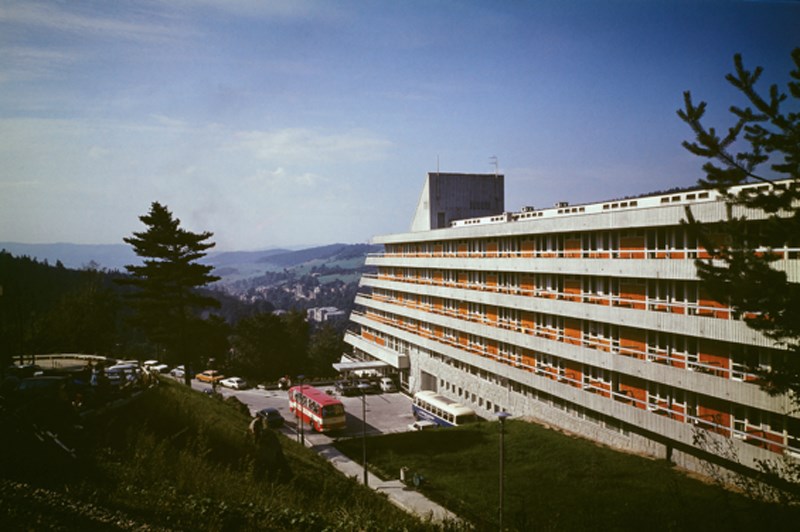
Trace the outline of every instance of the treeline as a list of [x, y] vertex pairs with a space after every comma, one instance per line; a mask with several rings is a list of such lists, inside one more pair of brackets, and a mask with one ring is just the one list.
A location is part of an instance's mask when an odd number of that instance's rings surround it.
[[[179, 363], [169, 358], [162, 346], [155, 345], [130, 321], [133, 314], [126, 293], [132, 289], [117, 282], [127, 274], [89, 268], [80, 270], [69, 269], [58, 263], [52, 265], [26, 257], [15, 257], [4, 250], [0, 252], [0, 367], [4, 368], [26, 355], [46, 353], [82, 353], [141, 360], [153, 358], [172, 364]], [[192, 333], [191, 362], [199, 371], [213, 357], [219, 368], [255, 381], [272, 380], [287, 374], [326, 375], [332, 373], [331, 363], [337, 360], [345, 348], [341, 332], [328, 327], [312, 328], [307, 325], [304, 312], [291, 312], [278, 316], [272, 314], [273, 307], [267, 300], [247, 303], [218, 291], [202, 290], [220, 302], [220, 307], [206, 315], [202, 326]]]

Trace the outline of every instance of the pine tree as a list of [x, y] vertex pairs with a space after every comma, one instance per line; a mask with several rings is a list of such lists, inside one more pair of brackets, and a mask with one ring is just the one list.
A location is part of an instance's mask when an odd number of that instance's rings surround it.
[[[747, 324], [788, 349], [789, 355], [783, 360], [773, 360], [771, 370], [760, 371], [765, 389], [775, 394], [793, 392], [794, 401], [800, 402], [800, 282], [787, 276], [787, 270], [775, 267], [787, 252], [792, 260], [800, 256], [800, 104], [800, 47], [791, 53], [796, 68], [789, 73], [792, 80], [787, 85], [789, 96], [773, 84], [766, 95], [762, 95], [755, 87], [764, 69], [758, 67], [752, 72], [744, 68], [741, 55], [734, 55], [735, 72], [725, 78], [746, 97], [747, 107], [730, 106], [730, 110], [736, 121], [723, 137], [713, 128], [706, 128], [702, 122], [706, 107], [706, 101], [694, 106], [690, 92], [684, 92], [684, 108], [678, 111], [679, 117], [691, 127], [696, 139], [682, 145], [692, 153], [708, 161], [702, 166], [707, 178], [700, 180], [700, 186], [717, 189], [726, 196], [728, 218], [715, 226], [702, 225], [695, 220], [687, 207], [688, 224], [711, 254], [711, 259], [696, 261], [699, 277], [704, 288], [720, 301], [729, 301], [736, 313], [745, 317]], [[735, 195], [730, 188], [744, 183], [762, 183], [767, 186], [747, 188]], [[746, 218], [748, 209], [763, 213], [765, 219], [757, 222]]]
[[139, 217], [148, 229], [122, 240], [133, 246], [135, 253], [144, 260], [142, 265], [125, 265], [130, 276], [120, 282], [137, 287], [131, 296], [136, 313], [135, 323], [143, 328], [153, 342], [164, 347], [173, 360], [183, 363], [186, 367], [185, 382], [190, 385], [191, 376], [188, 370], [193, 357], [190, 351], [192, 331], [203, 325], [197, 312], [210, 307], [219, 307], [218, 300], [199, 293], [197, 289], [219, 279], [210, 273], [214, 267], [197, 263], [215, 243], [207, 241], [214, 235], [210, 232], [194, 233], [181, 229], [179, 220], [166, 207], [154, 201], [148, 214]]

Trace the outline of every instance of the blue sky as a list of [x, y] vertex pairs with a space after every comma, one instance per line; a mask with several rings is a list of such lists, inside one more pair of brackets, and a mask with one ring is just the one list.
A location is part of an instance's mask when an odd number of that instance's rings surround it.
[[800, 2], [752, 1], [518, 1], [136, 0], [124, 2], [0, 0], [0, 241], [114, 243], [143, 227], [138, 219], [155, 200], [167, 205], [189, 230], [214, 232], [218, 250], [247, 250], [369, 240], [371, 236], [408, 230], [427, 171], [463, 172], [492, 172], [490, 157], [496, 156], [506, 179], [506, 207], [549, 206], [556, 201], [587, 202], [695, 184], [702, 164], [679, 145], [691, 132], [676, 116], [685, 89], [709, 103], [709, 121], [721, 128], [731, 124], [726, 107], [743, 103], [723, 78], [732, 68], [733, 53], [742, 52], [746, 65], [766, 67], [762, 83], [787, 83], [791, 49], [800, 45]]

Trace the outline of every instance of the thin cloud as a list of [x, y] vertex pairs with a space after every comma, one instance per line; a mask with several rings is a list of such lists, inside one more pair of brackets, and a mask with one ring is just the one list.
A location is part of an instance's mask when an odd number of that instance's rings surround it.
[[289, 190], [296, 186], [306, 187], [306, 188], [318, 186], [327, 182], [329, 180], [321, 176], [311, 172], [295, 173], [288, 170], [283, 167], [279, 167], [273, 170], [258, 170], [248, 181], [258, 185], [272, 187], [285, 187]]
[[332, 12], [330, 3], [312, 0], [178, 0], [160, 0], [161, 4], [166, 8], [170, 9], [174, 8], [185, 9], [209, 8], [219, 12], [240, 16], [252, 17], [293, 19], [300, 18], [317, 18], [323, 15], [330, 15]]
[[21, 180], [19, 181], [4, 182], [0, 181], [0, 189], [10, 190], [17, 189], [23, 189], [38, 188], [41, 186], [41, 182], [38, 180]]
[[56, 74], [60, 73], [67, 67], [75, 63], [79, 59], [76, 54], [60, 50], [54, 50], [32, 47], [13, 46], [5, 48], [0, 48], [0, 64], [5, 65], [0, 75], [0, 83], [27, 81], [49, 78]]
[[142, 42], [162, 42], [173, 39], [177, 36], [187, 34], [187, 29], [176, 25], [173, 21], [162, 16], [160, 20], [155, 19], [153, 13], [148, 13], [146, 18], [136, 12], [120, 13], [116, 16], [101, 15], [72, 4], [67, 8], [58, 5], [28, 2], [17, 2], [0, 7], [0, 23], [16, 26], [30, 27], [62, 32], [89, 37], [104, 37]]
[[328, 162], [363, 162], [383, 159], [392, 144], [384, 139], [360, 132], [349, 132], [333, 134], [325, 134], [311, 129], [301, 128], [288, 128], [275, 131], [251, 131], [237, 134], [238, 147], [250, 152], [258, 158], [278, 162], [302, 162], [311, 163]]

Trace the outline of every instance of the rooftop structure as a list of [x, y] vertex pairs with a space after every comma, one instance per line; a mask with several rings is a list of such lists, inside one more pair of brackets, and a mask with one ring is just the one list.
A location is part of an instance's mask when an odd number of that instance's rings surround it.
[[411, 231], [424, 231], [447, 227], [455, 220], [467, 218], [502, 214], [504, 207], [504, 176], [496, 174], [477, 174], [443, 173], [428, 173], [412, 224]]

